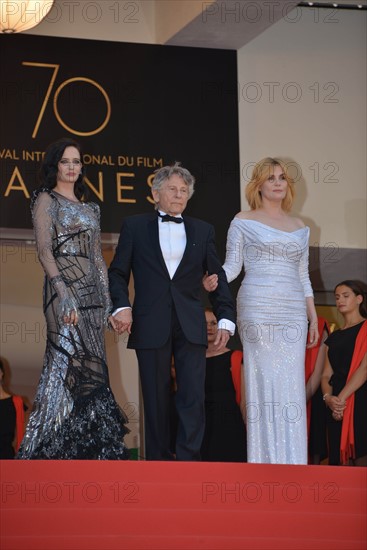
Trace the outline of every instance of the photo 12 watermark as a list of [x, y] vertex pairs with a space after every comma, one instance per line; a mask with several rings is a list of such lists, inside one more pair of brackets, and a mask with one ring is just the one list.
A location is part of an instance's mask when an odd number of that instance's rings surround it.
[[231, 483], [226, 481], [204, 481], [202, 484], [202, 502], [212, 506], [215, 502], [229, 505], [245, 503], [262, 505], [265, 503], [276, 504], [281, 503], [294, 504], [308, 502], [310, 501], [315, 504], [319, 503], [336, 504], [340, 503], [339, 488], [336, 482], [320, 483], [316, 482], [310, 485], [305, 486], [297, 481], [279, 482], [281, 481], [266, 481], [260, 482], [252, 481], [246, 482], [240, 481]]
[[117, 504], [136, 505], [140, 503], [140, 485], [135, 481], [116, 481], [103, 483], [95, 481], [72, 481], [45, 481], [41, 482], [23, 481], [5, 481], [1, 483], [1, 504], [10, 506], [11, 504], [21, 503], [29, 505], [40, 504], [45, 504], [50, 505], [60, 503], [70, 504], [81, 502], [85, 505]]
[[294, 24], [299, 22], [311, 14], [311, 19], [314, 23], [337, 24], [340, 22], [337, 6], [329, 5], [325, 5], [322, 11], [312, 6], [306, 6], [309, 8], [314, 8], [310, 11], [298, 5], [300, 2], [292, 1], [294, 2], [264, 1], [224, 1], [212, 2], [207, 1], [202, 3], [201, 21], [204, 24], [212, 24], [214, 23], [223, 25], [246, 24], [273, 24], [281, 18], [287, 23]]
[[[83, 1], [71, 0], [59, 1], [50, 0], [45, 2], [41, 1], [14, 1], [0, 2], [0, 20], [1, 28], [6, 28], [8, 22], [15, 19], [20, 22], [22, 26], [33, 23], [33, 27], [44, 21], [48, 24], [53, 24], [61, 22], [76, 26], [82, 22], [85, 24], [95, 24], [103, 22], [117, 24], [136, 24], [140, 23], [141, 17], [141, 6], [140, 2], [115, 0], [115, 1], [102, 0], [98, 2], [94, 1]], [[10, 28], [8, 32], [12, 32]]]

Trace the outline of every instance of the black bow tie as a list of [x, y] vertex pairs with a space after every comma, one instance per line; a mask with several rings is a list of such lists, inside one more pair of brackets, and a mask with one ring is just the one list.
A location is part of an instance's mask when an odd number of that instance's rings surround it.
[[183, 223], [183, 218], [179, 217], [175, 217], [167, 214], [163, 215], [158, 212], [158, 216], [162, 219], [162, 222], [168, 222]]

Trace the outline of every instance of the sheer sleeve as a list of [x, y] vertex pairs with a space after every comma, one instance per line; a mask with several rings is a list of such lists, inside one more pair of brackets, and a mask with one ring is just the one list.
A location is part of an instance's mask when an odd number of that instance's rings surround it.
[[309, 276], [309, 247], [307, 242], [306, 246], [302, 252], [299, 265], [299, 272], [300, 280], [304, 290], [305, 297], [312, 297], [314, 296]]
[[54, 199], [46, 192], [41, 192], [36, 199], [32, 208], [32, 215], [35, 234], [38, 257], [46, 275], [50, 279], [60, 276], [60, 274], [53, 254], [52, 243], [53, 226], [52, 213]]
[[227, 234], [226, 253], [226, 259], [223, 268], [226, 273], [228, 283], [229, 282], [233, 281], [239, 274], [244, 266], [243, 265], [244, 257], [243, 253], [244, 247], [244, 235], [234, 218], [231, 223]]
[[112, 312], [113, 308], [111, 299], [109, 291], [108, 274], [106, 265], [103, 257], [101, 248], [100, 225], [100, 209], [97, 204], [93, 204], [98, 218], [98, 229], [95, 236], [94, 243], [94, 251], [93, 255], [95, 262], [96, 267], [98, 274], [102, 296], [104, 308], [104, 322], [105, 326], [108, 326], [108, 319]]
[[55, 210], [55, 199], [47, 192], [41, 192], [35, 198], [32, 204], [32, 216], [35, 233], [36, 244], [38, 256], [43, 269], [59, 299], [59, 309], [58, 314], [61, 321], [64, 316], [69, 316], [72, 310], [77, 311], [77, 307], [73, 297], [69, 294], [68, 289], [60, 273], [55, 260], [52, 243], [54, 226], [53, 217], [53, 213]]

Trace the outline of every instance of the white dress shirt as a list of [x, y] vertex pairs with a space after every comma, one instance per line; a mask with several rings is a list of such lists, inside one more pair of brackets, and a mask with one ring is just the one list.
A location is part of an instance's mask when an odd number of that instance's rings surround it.
[[[185, 249], [187, 240], [184, 223], [165, 222], [158, 216], [159, 240], [162, 254], [171, 278], [172, 279], [182, 259]], [[218, 329], [224, 329], [229, 330], [230, 334], [233, 335], [235, 331], [235, 325], [233, 322], [226, 319], [221, 319], [218, 323]], [[160, 215], [165, 215], [165, 212], [159, 211]], [[183, 216], [175, 216], [179, 218]]]
[[[171, 279], [172, 279], [182, 259], [185, 249], [187, 240], [184, 223], [165, 222], [158, 216], [159, 241], [163, 257]], [[164, 212], [158, 211], [162, 215], [166, 214]]]

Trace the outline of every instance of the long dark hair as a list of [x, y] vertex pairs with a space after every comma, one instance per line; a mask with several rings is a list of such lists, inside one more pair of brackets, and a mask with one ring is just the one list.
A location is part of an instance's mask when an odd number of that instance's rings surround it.
[[[62, 138], [52, 143], [47, 147], [39, 173], [40, 188], [45, 188], [52, 189], [56, 186], [57, 182], [58, 164], [62, 157], [66, 148], [69, 147], [74, 147], [79, 151], [80, 157], [83, 163], [83, 155], [80, 144], [71, 138]], [[77, 199], [86, 202], [89, 200], [89, 191], [87, 186], [84, 182], [85, 172], [85, 168], [83, 164], [80, 174], [74, 185], [74, 192]]]
[[362, 317], [367, 318], [367, 285], [363, 281], [355, 280], [344, 280], [336, 285], [334, 289], [334, 293], [339, 286], [345, 286], [351, 289], [356, 296], [362, 296], [362, 301], [359, 306], [359, 312]]

